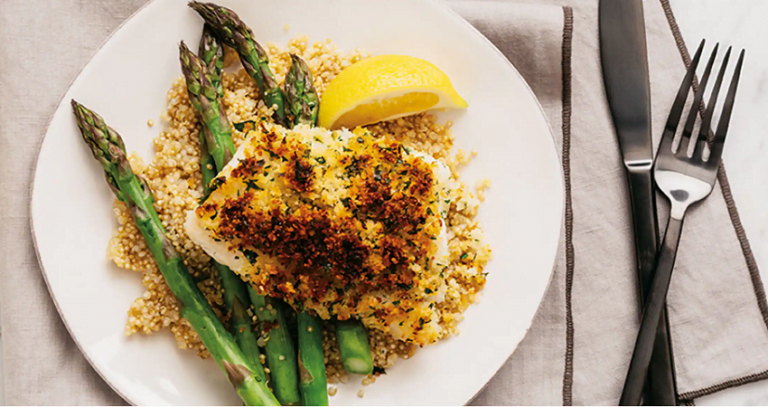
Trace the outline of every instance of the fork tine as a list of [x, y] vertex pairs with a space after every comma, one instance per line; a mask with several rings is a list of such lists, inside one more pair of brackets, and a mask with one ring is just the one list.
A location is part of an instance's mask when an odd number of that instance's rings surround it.
[[729, 124], [731, 118], [742, 67], [743, 62], [745, 55], [745, 50], [742, 49], [734, 71], [726, 98], [724, 104], [723, 110], [720, 117], [707, 164], [707, 167], [718, 166], [720, 161]]
[[712, 51], [701, 80], [697, 90], [696, 90], [690, 112], [686, 121], [678, 149], [677, 154], [682, 157], [687, 157], [688, 147], [691, 142], [695, 143], [696, 138], [691, 140], [691, 138], [697, 115], [698, 117], [698, 108], [701, 104], [706, 87], [715, 61], [719, 46], [719, 43], [715, 45]]
[[688, 93], [692, 85], [694, 76], [706, 41], [703, 38], [693, 58], [686, 74], [681, 84], [680, 88], [670, 111], [659, 149], [672, 150], [672, 143], [687, 99]]
[[[719, 93], [732, 49], [732, 47], [729, 47], [724, 57], [719, 70], [715, 84], [710, 95], [702, 121], [700, 125], [699, 135], [699, 139], [706, 142], [711, 131], [711, 124]], [[695, 151], [694, 157], [701, 158], [703, 153], [703, 144], [701, 150], [702, 151]]]

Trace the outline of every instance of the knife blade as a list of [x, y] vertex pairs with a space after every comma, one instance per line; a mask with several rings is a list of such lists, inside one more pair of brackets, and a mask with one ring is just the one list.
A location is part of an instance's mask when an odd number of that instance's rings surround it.
[[[659, 241], [658, 224], [653, 176], [653, 151], [651, 131], [650, 90], [642, 0], [599, 0], [599, 29], [601, 62], [607, 97], [627, 175], [632, 215], [640, 298], [643, 303], [651, 282]], [[657, 331], [653, 355], [647, 378], [645, 392], [645, 405], [676, 405], [676, 386], [666, 310]], [[622, 404], [629, 400], [640, 400], [640, 395], [622, 394]]]

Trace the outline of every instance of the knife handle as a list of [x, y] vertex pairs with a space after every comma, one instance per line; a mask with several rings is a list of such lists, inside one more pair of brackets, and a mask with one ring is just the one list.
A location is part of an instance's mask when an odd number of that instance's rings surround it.
[[[627, 165], [629, 191], [631, 199], [635, 242], [639, 292], [641, 301], [641, 307], [645, 305], [646, 296], [649, 291], [653, 276], [659, 244], [658, 234], [658, 219], [656, 210], [655, 187], [652, 170], [652, 163], [645, 163], [638, 165]], [[653, 354], [649, 368], [645, 390], [645, 405], [676, 405], [677, 396], [671, 345], [665, 304], [657, 331]]]
[[641, 302], [645, 302], [645, 294], [649, 290], [654, 270], [659, 243], [658, 220], [656, 208], [655, 187], [651, 168], [649, 164], [641, 169], [633, 166], [628, 166], [628, 182], [633, 222], [633, 229], [635, 238], [636, 258]]

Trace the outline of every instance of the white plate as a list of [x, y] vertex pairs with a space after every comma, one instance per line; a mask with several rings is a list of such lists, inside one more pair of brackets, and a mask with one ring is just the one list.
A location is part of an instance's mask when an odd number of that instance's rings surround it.
[[[358, 398], [359, 378], [341, 387], [332, 404], [455, 405], [467, 403], [488, 381], [523, 339], [550, 279], [560, 233], [564, 199], [561, 168], [548, 125], [537, 101], [520, 75], [490, 43], [462, 19], [438, 3], [426, 0], [363, 1], [359, 0], [219, 0], [233, 9], [253, 28], [258, 39], [282, 44], [302, 33], [317, 41], [331, 38], [343, 49], [361, 47], [375, 54], [390, 53], [407, 54], [427, 59], [444, 70], [470, 106], [465, 112], [441, 113], [441, 120], [453, 119], [457, 146], [480, 153], [462, 175], [471, 186], [476, 179], [488, 177], [493, 182], [479, 216], [495, 256], [486, 269], [490, 273], [481, 303], [470, 307], [456, 337], [418, 351], [413, 359], [400, 361]], [[212, 361], [199, 360], [192, 351], [178, 350], [170, 332], [124, 337], [127, 306], [144, 291], [138, 274], [118, 269], [105, 259], [107, 243], [117, 225], [111, 210], [113, 199], [102, 172], [80, 138], [69, 103], [72, 97], [101, 114], [124, 138], [129, 149], [150, 160], [153, 139], [163, 128], [159, 115], [166, 103], [166, 91], [180, 74], [177, 45], [181, 39], [196, 45], [203, 21], [180, 0], [155, 0], [132, 17], [109, 39], [76, 79], [52, 118], [38, 158], [31, 205], [32, 223], [39, 259], [58, 310], [79, 347], [100, 375], [129, 402], [142, 405], [239, 403], [234, 391]], [[145, 124], [149, 118], [159, 123], [151, 128]]]

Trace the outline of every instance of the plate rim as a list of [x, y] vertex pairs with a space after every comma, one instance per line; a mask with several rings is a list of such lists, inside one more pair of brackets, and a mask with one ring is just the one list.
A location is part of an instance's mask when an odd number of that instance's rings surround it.
[[[63, 324], [78, 350], [98, 376], [122, 399], [131, 405], [138, 405], [125, 394], [99, 369], [72, 330], [60, 306], [49, 281], [48, 275], [42, 260], [36, 234], [34, 215], [35, 196], [34, 192], [38, 174], [41, 151], [48, 135], [53, 118], [65, 102], [68, 93], [86, 69], [90, 67], [93, 59], [97, 57], [107, 43], [128, 23], [144, 10], [160, 0], [150, 0], [137, 9], [108, 34], [86, 62], [75, 74], [50, 115], [45, 125], [43, 135], [39, 142], [32, 171], [33, 176], [29, 188], [28, 215], [31, 239], [33, 244], [36, 258], [50, 298]], [[439, 11], [449, 18], [473, 32], [488, 46], [493, 50], [521, 81], [528, 93], [532, 98], [545, 122], [549, 135], [549, 140], [551, 151], [557, 159], [559, 194], [558, 204], [560, 215], [557, 244], [555, 245], [546, 285], [538, 301], [537, 309], [523, 335], [506, 358], [498, 362], [498, 366], [493, 374], [486, 383], [477, 390], [463, 405], [468, 405], [487, 387], [506, 362], [517, 349], [530, 330], [533, 322], [540, 309], [542, 301], [553, 279], [558, 250], [563, 230], [566, 204], [564, 167], [556, 146], [554, 132], [547, 116], [538, 98], [528, 83], [512, 62], [485, 36], [475, 27], [446, 4], [438, 0], [416, 0], [430, 5], [435, 11]]]
[[560, 207], [560, 214], [558, 242], [554, 250], [554, 254], [550, 268], [547, 284], [538, 301], [537, 309], [526, 329], [524, 334], [515, 346], [510, 354], [504, 360], [500, 362], [494, 373], [485, 384], [481, 387], [466, 401], [464, 405], [469, 405], [482, 392], [487, 388], [491, 381], [499, 372], [506, 362], [518, 348], [520, 344], [526, 337], [541, 307], [542, 302], [554, 278], [554, 269], [557, 261], [560, 242], [565, 226], [564, 224], [566, 204], [565, 183], [565, 176], [561, 157], [556, 145], [554, 131], [540, 101], [526, 80], [511, 61], [483, 34], [474, 26], [444, 3], [437, 0], [426, 0], [442, 10], [449, 18], [453, 18], [458, 23], [464, 25], [481, 37], [484, 42], [491, 47], [514, 72], [522, 82], [530, 96], [532, 96], [539, 111], [546, 123], [549, 133], [552, 151], [558, 160], [558, 178], [560, 197], [557, 201]]
[[97, 366], [86, 351], [72, 330], [60, 306], [49, 281], [48, 274], [42, 260], [37, 240], [37, 235], [35, 229], [34, 213], [33, 209], [35, 201], [35, 186], [37, 179], [41, 152], [46, 139], [49, 133], [51, 124], [55, 115], [65, 102], [66, 97], [70, 90], [83, 73], [91, 64], [93, 60], [113, 37], [117, 33], [130, 21], [146, 8], [158, 0], [150, 0], [141, 6], [111, 31], [99, 45], [87, 61], [77, 72], [73, 77], [49, 117], [45, 126], [43, 135], [37, 148], [35, 161], [32, 170], [32, 181], [29, 187], [29, 193], [28, 212], [30, 233], [34, 248], [36, 258], [50, 298], [68, 334], [89, 365], [106, 384], [122, 399], [131, 405], [138, 405], [113, 384]]

